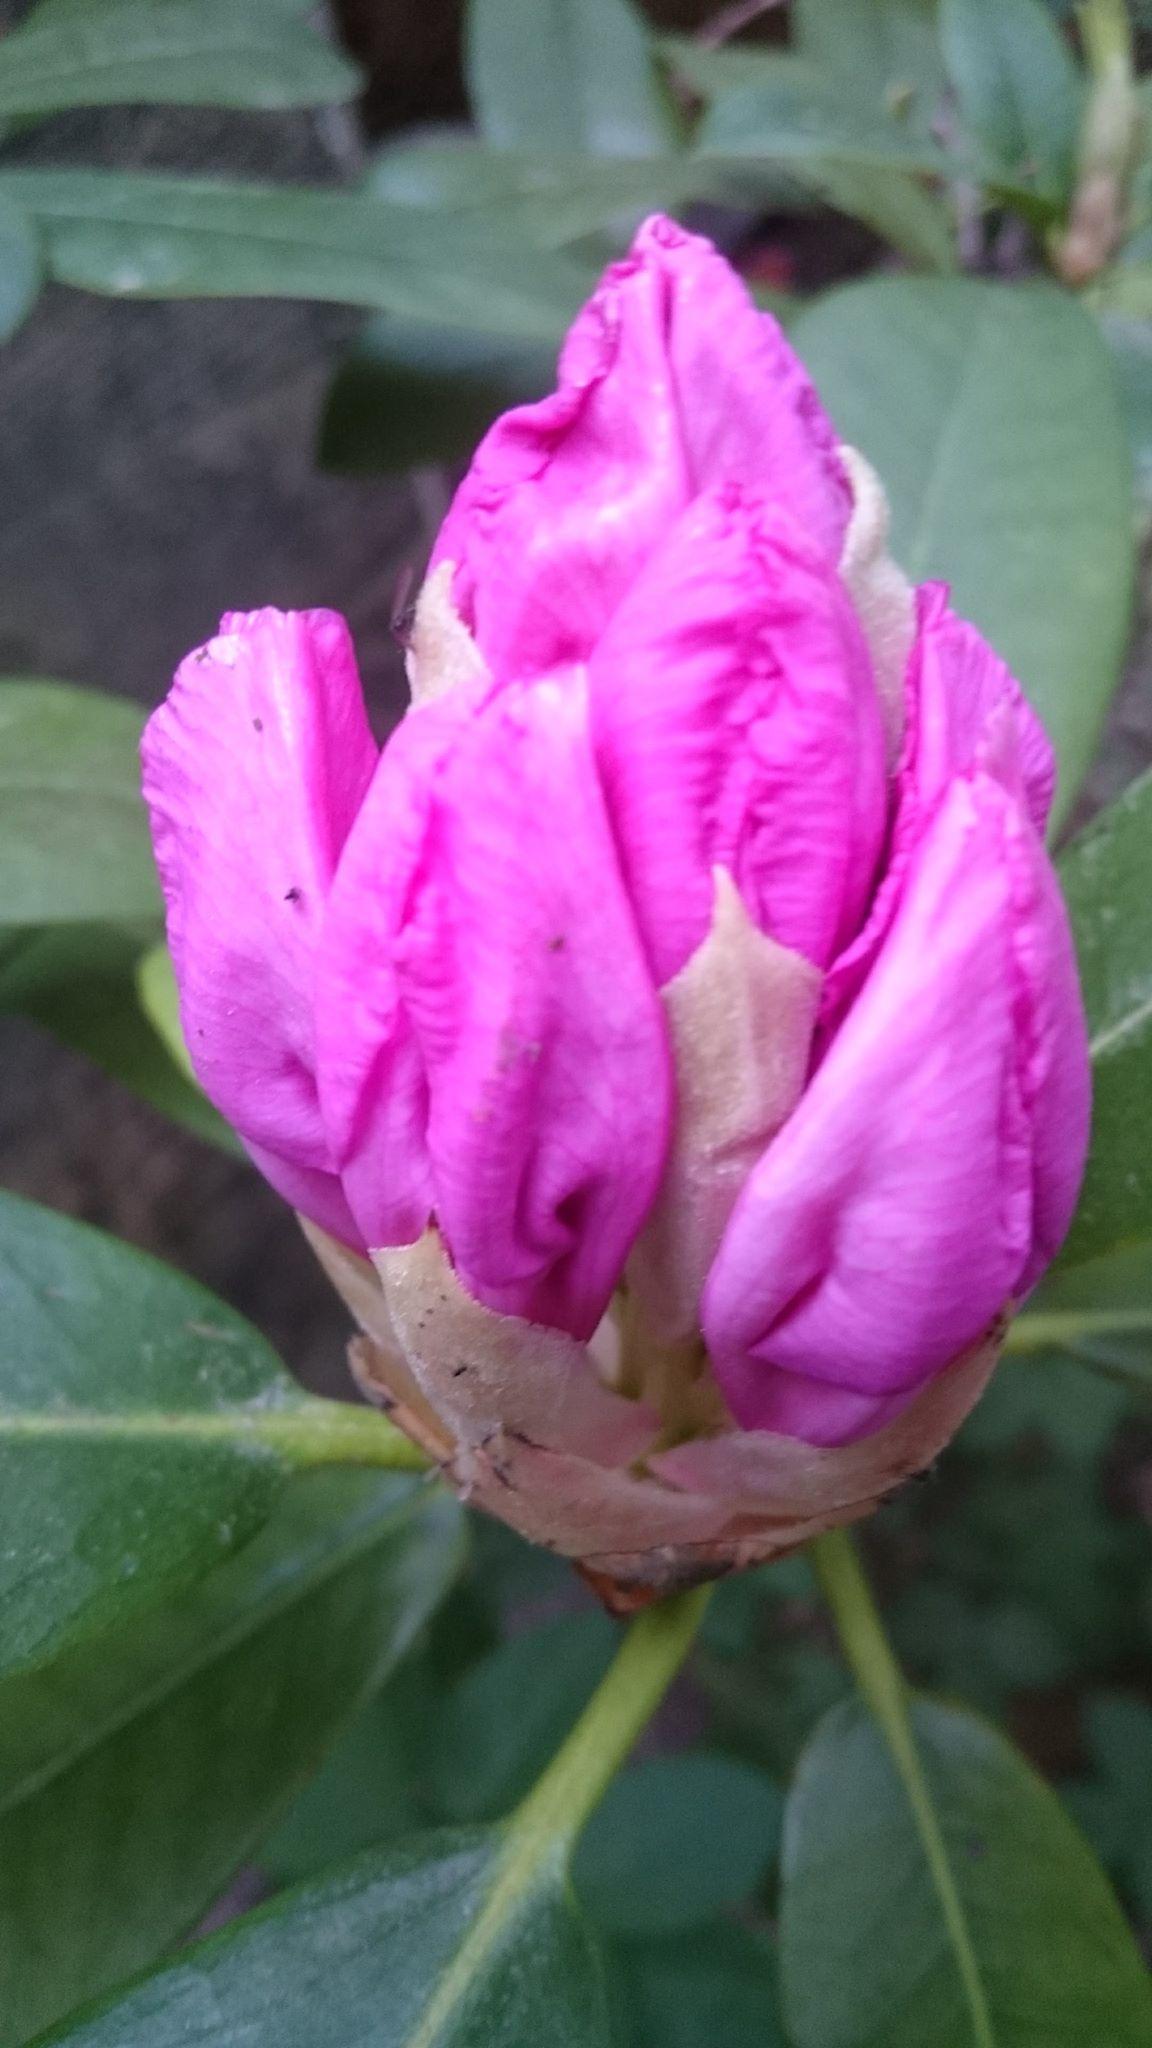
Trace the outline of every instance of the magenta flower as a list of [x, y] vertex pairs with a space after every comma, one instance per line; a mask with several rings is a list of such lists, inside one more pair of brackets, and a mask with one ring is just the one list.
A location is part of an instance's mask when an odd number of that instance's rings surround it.
[[360, 1367], [468, 1490], [530, 1534], [631, 1577], [651, 1578], [654, 1545], [712, 1567], [760, 1555], [862, 1509], [944, 1442], [988, 1376], [1002, 1320], [1035, 1283], [1068, 1229], [1085, 1154], [1089, 1090], [1084, 1027], [1066, 918], [1041, 838], [1054, 784], [1049, 743], [1003, 664], [933, 585], [914, 594], [886, 553], [886, 506], [875, 476], [834, 434], [797, 359], [710, 245], [657, 218], [609, 273], [567, 337], [556, 394], [496, 422], [446, 518], [418, 609], [409, 663], [414, 704], [381, 753], [371, 740], [347, 629], [332, 613], [234, 615], [183, 667], [144, 739], [145, 775], [189, 1049], [200, 1079], [272, 1183], [297, 1207], [372, 1339]]

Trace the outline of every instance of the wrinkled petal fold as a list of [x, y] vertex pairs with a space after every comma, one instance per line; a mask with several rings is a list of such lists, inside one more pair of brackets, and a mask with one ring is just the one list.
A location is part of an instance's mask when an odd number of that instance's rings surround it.
[[390, 742], [340, 868], [325, 941], [319, 1030], [324, 1107], [357, 1223], [372, 1248], [411, 1242], [433, 1217], [467, 1288], [488, 1308], [588, 1336], [596, 1326], [657, 1187], [667, 1144], [671, 1081], [662, 1014], [623, 889], [589, 749], [582, 686], [572, 675], [470, 701], [462, 689], [412, 712]]
[[703, 495], [682, 518], [621, 606], [588, 665], [592, 734], [625, 875], [660, 986], [683, 967], [710, 927], [717, 867], [730, 873], [757, 928], [822, 969], [856, 931], [868, 903], [886, 827], [883, 720], [864, 637], [839, 579], [792, 520], [757, 494], [729, 485]]
[[640, 567], [691, 498], [715, 484], [733, 482], [760, 489], [788, 512], [834, 565], [838, 561], [853, 503], [832, 430], [805, 372], [771, 316], [756, 310], [738, 276], [708, 242], [657, 216], [641, 228], [627, 257], [609, 269], [567, 337], [554, 395], [503, 415], [482, 442], [439, 536], [433, 560], [456, 564], [456, 600], [494, 674], [525, 678], [586, 658]]

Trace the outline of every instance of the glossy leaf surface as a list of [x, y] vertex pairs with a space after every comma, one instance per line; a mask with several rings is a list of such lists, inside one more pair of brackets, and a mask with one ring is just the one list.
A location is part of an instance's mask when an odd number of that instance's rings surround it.
[[842, 437], [868, 455], [885, 486], [893, 513], [893, 554], [913, 581], [939, 577], [951, 583], [957, 608], [977, 624], [1017, 674], [1047, 726], [1060, 758], [1059, 814], [1064, 816], [1088, 765], [1119, 674], [1126, 639], [1133, 566], [1130, 466], [1112, 366], [1094, 322], [1069, 296], [1043, 286], [1009, 287], [972, 280], [880, 280], [832, 291], [795, 323], [792, 333]]

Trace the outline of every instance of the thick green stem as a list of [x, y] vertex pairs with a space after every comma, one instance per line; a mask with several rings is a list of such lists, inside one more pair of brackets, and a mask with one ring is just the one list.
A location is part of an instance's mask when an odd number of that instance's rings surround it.
[[632, 1624], [609, 1670], [560, 1751], [506, 1825], [500, 1857], [490, 1889], [408, 2042], [410, 2048], [432, 2048], [447, 2037], [452, 2016], [461, 2008], [526, 1905], [542, 1886], [561, 1882], [578, 1834], [654, 1711], [689, 1650], [711, 1589], [701, 1589], [650, 1609]]
[[809, 1546], [809, 1555], [859, 1690], [885, 1737], [911, 1807], [958, 1969], [971, 2022], [973, 2048], [996, 2048], [992, 2022], [964, 1911], [912, 1729], [906, 1684], [886, 1635], [850, 1536], [843, 1528], [827, 1532]]
[[655, 1710], [690, 1649], [712, 1588], [704, 1587], [651, 1607], [632, 1623], [606, 1675], [569, 1736], [512, 1820], [512, 1832], [522, 1843], [547, 1840], [566, 1854]]

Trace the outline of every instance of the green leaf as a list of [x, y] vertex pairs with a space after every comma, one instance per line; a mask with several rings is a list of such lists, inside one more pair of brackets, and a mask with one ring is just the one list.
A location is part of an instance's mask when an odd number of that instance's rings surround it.
[[557, 347], [546, 344], [507, 344], [483, 335], [383, 319], [370, 323], [337, 371], [328, 391], [320, 432], [319, 459], [324, 467], [346, 474], [367, 474], [435, 463], [454, 463], [467, 457], [499, 412], [546, 394], [555, 384]]
[[25, 212], [9, 201], [0, 204], [0, 341], [7, 340], [19, 327], [37, 299], [43, 279], [43, 265], [39, 241], [34, 225]]
[[1152, 774], [1135, 782], [1062, 856], [1059, 872], [1072, 921], [1089, 1029], [1093, 1068], [1092, 1140], [1080, 1204], [1060, 1264], [1068, 1267], [1132, 1243], [1152, 1239], [1152, 1159], [1147, 1142], [1146, 1116], [1152, 1060], [1152, 895], [1147, 886], [1152, 840]]
[[426, 1724], [436, 1706], [434, 1677], [425, 1659], [413, 1654], [345, 1732], [259, 1854], [260, 1868], [280, 1885], [313, 1877], [367, 1849], [414, 1834], [434, 1822], [422, 1781]]
[[756, 156], [797, 163], [830, 159], [850, 167], [937, 174], [950, 168], [941, 146], [890, 121], [838, 86], [834, 79], [801, 59], [779, 64], [769, 78], [731, 90], [717, 99], [699, 130], [696, 147], [711, 156]]
[[[871, 53], [863, 69], [851, 62], [830, 63], [822, 36], [817, 36], [818, 58], [725, 45], [710, 49], [684, 39], [666, 43], [676, 72], [707, 99], [718, 102], [697, 130], [696, 155], [724, 175], [735, 196], [774, 198], [772, 186], [786, 176], [794, 189], [863, 221], [916, 262], [944, 272], [955, 267], [955, 236], [950, 210], [916, 173], [946, 174], [953, 168], [925, 122], [909, 118], [903, 93], [885, 90], [887, 34], [873, 47], [873, 23], [862, 18], [855, 25]], [[882, 0], [866, 0], [873, 13]], [[844, 0], [856, 16], [855, 0]]]
[[135, 975], [140, 1004], [145, 1016], [167, 1051], [173, 1063], [189, 1081], [194, 1081], [194, 1072], [181, 1026], [179, 1011], [179, 990], [168, 945], [162, 942], [147, 950], [138, 961]]
[[202, 1138], [236, 1154], [241, 1151], [239, 1140], [174, 1058], [174, 1041], [164, 1042], [142, 1008], [138, 983], [141, 964], [154, 950], [155, 926], [133, 927], [93, 923], [24, 928], [0, 937], [0, 1010], [21, 1013], [87, 1057], [164, 1114]]
[[205, 104], [247, 108], [284, 108], [336, 102], [350, 98], [358, 88], [358, 71], [321, 36], [280, 9], [269, 11], [224, 0], [122, 0], [91, 10], [38, 14], [0, 40], [0, 119], [46, 115], [70, 107], [136, 103]]
[[1004, 171], [1033, 183], [1039, 194], [1060, 206], [1071, 187], [1084, 93], [1082, 79], [1063, 35], [1039, 0], [940, 0], [940, 24], [945, 60], [966, 127], [987, 152], [989, 172]]
[[933, 2048], [943, 2042], [991, 2048], [1076, 2048], [1106, 2040], [1111, 2048], [1145, 2048], [1152, 2039], [1152, 1989], [1108, 1883], [1055, 1797], [999, 1734], [965, 1712], [923, 1699], [912, 1703], [913, 1731], [960, 1904], [987, 2015], [983, 2030], [973, 2019], [904, 1785], [875, 1720], [855, 1701], [834, 1708], [817, 1729], [802, 1760], [786, 1814], [781, 1932], [784, 2015], [797, 2048]]
[[574, 1839], [677, 1672], [698, 1626], [707, 1595], [697, 1592], [652, 1608], [632, 1625], [594, 1699], [525, 1801], [500, 1829], [444, 1831], [393, 1850], [376, 1851], [278, 1902], [67, 2031], [63, 2038], [86, 2045], [145, 2037], [153, 2048], [188, 2040], [190, 2027], [254, 2048], [265, 2042], [308, 2048], [338, 2043], [344, 2048], [520, 2048], [539, 2039], [560, 2048], [608, 2048], [608, 2025], [599, 1960], [565, 1880]]
[[1056, 815], [1065, 816], [1087, 767], [1118, 676], [1125, 644], [1133, 565], [1130, 466], [1111, 364], [1093, 320], [1068, 294], [1043, 286], [1010, 287], [973, 280], [881, 280], [836, 290], [799, 318], [791, 331], [842, 437], [868, 455], [886, 487], [893, 513], [893, 554], [913, 581], [942, 576], [951, 583], [957, 609], [977, 624], [1019, 676], [1057, 748], [1062, 773]]
[[742, 1927], [721, 1920], [705, 1929], [666, 1938], [620, 1942], [613, 1951], [613, 2001], [622, 2016], [621, 2034], [628, 2048], [700, 2048], [712, 2041], [720, 2048], [787, 2048], [778, 2013], [775, 1969], [772, 1954], [764, 1940]]
[[508, 1810], [536, 1778], [603, 1675], [616, 1640], [616, 1629], [603, 1613], [564, 1617], [515, 1637], [476, 1663], [443, 1700], [431, 1738], [430, 1791], [439, 1817], [464, 1822], [493, 1818]]
[[661, 155], [677, 142], [677, 124], [656, 69], [651, 37], [631, 0], [535, 0], [527, 11], [520, 0], [470, 0], [467, 18], [466, 71], [473, 112], [483, 138], [498, 148], [560, 150], [614, 157]]
[[1086, 1367], [1152, 1391], [1152, 1243], [1143, 1242], [1079, 1265], [1058, 1265], [1029, 1300], [1027, 1311], [1015, 1319], [1008, 1331], [1006, 1350], [1030, 1361], [1040, 1355], [1041, 1366], [1031, 1377], [1044, 1376], [1046, 1355], [1059, 1351]]
[[[1101, 314], [1101, 326], [1115, 365], [1131, 450], [1138, 498], [1146, 518], [1152, 508], [1152, 326], [1147, 318], [1105, 309]], [[1150, 267], [1148, 281], [1147, 310], [1152, 315], [1152, 271]]]
[[154, 1611], [131, 1628], [0, 1689], [0, 2037], [7, 2048], [155, 1960], [191, 1928], [319, 1762], [323, 1752], [412, 1641], [459, 1568], [461, 1517], [448, 1495], [394, 1478], [334, 1472], [294, 1480], [270, 1524], [247, 1549], [173, 1605]]
[[796, 0], [794, 39], [802, 55], [837, 81], [841, 88], [912, 130], [928, 130], [945, 84], [934, 0]]
[[156, 2048], [182, 2048], [200, 2031], [218, 2048], [393, 2048], [525, 2048], [536, 2041], [554, 2048], [609, 2048], [601, 1962], [566, 1892], [556, 1859], [495, 1830], [453, 1830], [420, 1838], [401, 1848], [370, 1852], [349, 1866], [282, 1898], [133, 1989], [110, 2007], [52, 2037], [74, 2048], [122, 2048], [130, 2040]]
[[1084, 1734], [1093, 1769], [1090, 1775], [1064, 1787], [1064, 1800], [1129, 1900], [1146, 1920], [1152, 1913], [1152, 1714], [1144, 1701], [1121, 1693], [1097, 1693], [1089, 1698], [1084, 1713]]
[[948, 161], [931, 138], [918, 137], [861, 110], [857, 100], [799, 59], [778, 72], [774, 84], [746, 86], [718, 99], [704, 118], [696, 138], [697, 159], [753, 182], [756, 168], [783, 171], [832, 207], [867, 224], [919, 263], [944, 272], [955, 266], [954, 234], [949, 209], [921, 183], [917, 173], [948, 170]]
[[751, 1897], [764, 1880], [779, 1850], [783, 1797], [767, 1774], [715, 1751], [648, 1761], [617, 1778], [592, 1818], [576, 1852], [572, 1874], [577, 1895], [594, 1925], [611, 1934], [643, 1936], [693, 1928]]
[[396, 143], [378, 153], [367, 176], [366, 188], [391, 205], [425, 208], [457, 215], [497, 215], [504, 232], [526, 237], [541, 247], [561, 247], [602, 228], [624, 241], [644, 215], [708, 193], [717, 183], [716, 172], [683, 152], [642, 159], [602, 158], [540, 150], [500, 150], [475, 142], [445, 143], [418, 139]]
[[16, 925], [94, 918], [144, 918], [157, 912], [159, 899], [146, 816], [140, 794], [139, 741], [143, 715], [126, 701], [57, 682], [8, 679], [0, 681], [0, 923]]
[[6, 1306], [0, 1336], [0, 1674], [44, 1661], [70, 1642], [124, 1620], [212, 1567], [262, 1526], [289, 1475], [306, 1464], [387, 1457], [392, 1435], [373, 1411], [313, 1399], [291, 1382], [259, 1334], [202, 1288], [104, 1235], [9, 1195], [0, 1195], [0, 1293]]
[[410, 318], [547, 341], [571, 318], [585, 292], [585, 273], [557, 254], [530, 249], [493, 214], [460, 218], [382, 202], [370, 194], [117, 172], [7, 168], [0, 172], [0, 197], [24, 207], [43, 233], [48, 271], [60, 282], [121, 297], [292, 296], [357, 304]]

